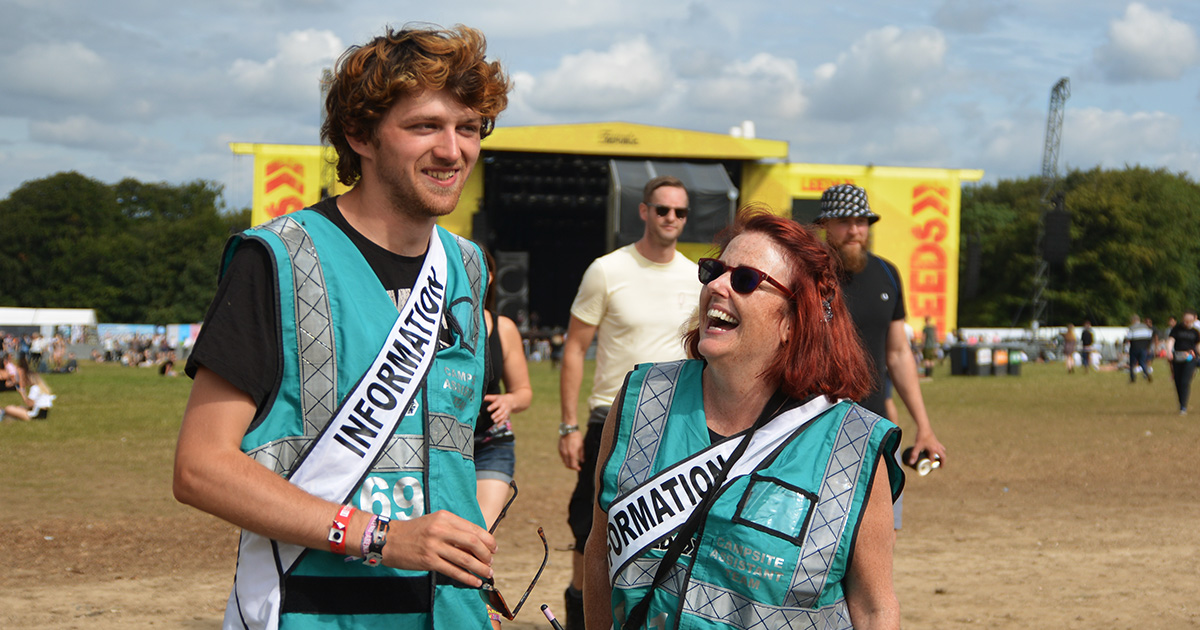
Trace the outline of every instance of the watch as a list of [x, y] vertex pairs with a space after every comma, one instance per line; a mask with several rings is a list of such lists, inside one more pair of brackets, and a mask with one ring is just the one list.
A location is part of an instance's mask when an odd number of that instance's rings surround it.
[[560, 437], [564, 437], [572, 433], [579, 431], [579, 427], [578, 424], [572, 424], [560, 423], [558, 430]]

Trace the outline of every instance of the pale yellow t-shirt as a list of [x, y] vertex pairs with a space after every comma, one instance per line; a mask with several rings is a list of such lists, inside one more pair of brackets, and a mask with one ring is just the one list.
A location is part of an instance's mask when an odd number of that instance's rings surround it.
[[588, 400], [589, 409], [604, 405], [611, 405], [629, 371], [639, 363], [669, 361], [685, 358], [686, 352], [681, 339], [697, 309], [701, 287], [697, 274], [697, 265], [678, 252], [670, 263], [661, 264], [650, 261], [638, 253], [634, 245], [630, 244], [595, 260], [586, 270], [571, 309], [571, 315], [588, 324], [597, 327], [597, 361], [592, 392]]

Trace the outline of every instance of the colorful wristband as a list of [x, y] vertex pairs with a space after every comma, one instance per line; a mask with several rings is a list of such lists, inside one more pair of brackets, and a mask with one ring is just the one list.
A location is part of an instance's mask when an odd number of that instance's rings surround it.
[[345, 555], [346, 551], [346, 532], [351, 516], [356, 509], [350, 505], [343, 505], [335, 516], [329, 532], [328, 539], [331, 552], [340, 555]]
[[390, 520], [382, 516], [377, 516], [373, 522], [373, 527], [371, 530], [371, 539], [363, 555], [365, 564], [369, 566], [377, 566], [383, 563], [383, 549], [387, 542], [387, 536], [390, 529]]
[[364, 531], [360, 547], [361, 552], [360, 556], [365, 558], [369, 550], [370, 544], [373, 538], [374, 531], [377, 526], [379, 517], [378, 515], [372, 515]]

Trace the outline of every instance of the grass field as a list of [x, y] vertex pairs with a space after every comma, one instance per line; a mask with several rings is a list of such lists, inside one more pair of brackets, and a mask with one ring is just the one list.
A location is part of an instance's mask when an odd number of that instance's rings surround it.
[[[1200, 628], [1200, 414], [1179, 417], [1166, 364], [1159, 362], [1155, 383], [1130, 385], [1125, 373], [1066, 374], [1061, 364], [1026, 364], [1020, 377], [950, 377], [944, 367], [922, 385], [937, 434], [948, 449], [948, 466], [924, 478], [910, 475], [905, 498], [905, 525], [897, 540], [895, 569], [905, 628]], [[190, 380], [160, 377], [156, 370], [84, 363], [78, 374], [47, 377], [58, 398], [47, 422], [0, 424], [0, 526], [7, 535], [0, 548], [0, 628], [218, 628], [235, 561], [235, 529], [172, 500], [170, 483], [174, 443]], [[534, 527], [544, 525], [552, 548], [550, 567], [513, 628], [546, 628], [535, 605], [545, 601], [558, 609], [569, 570], [565, 504], [575, 477], [561, 466], [556, 452], [558, 413], [557, 376], [547, 363], [531, 364], [535, 406], [516, 417], [520, 498], [500, 532], [499, 582], [506, 592], [521, 590], [541, 558]], [[16, 393], [2, 393], [0, 404], [19, 403]]]

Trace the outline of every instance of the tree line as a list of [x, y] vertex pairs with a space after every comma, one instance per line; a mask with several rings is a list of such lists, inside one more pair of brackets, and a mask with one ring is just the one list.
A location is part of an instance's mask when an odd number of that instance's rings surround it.
[[[0, 202], [0, 306], [94, 308], [100, 321], [159, 324], [201, 321], [214, 292], [222, 247], [229, 235], [249, 226], [249, 209], [226, 211], [218, 183], [199, 181], [175, 185], [124, 180], [110, 186], [72, 171], [25, 183]], [[1200, 189], [1187, 175], [1138, 167], [1070, 171], [1059, 184], [1070, 219], [1070, 238], [1064, 263], [1049, 267], [1044, 322], [1051, 324], [1080, 323], [1087, 318], [1097, 325], [1125, 325], [1133, 312], [1159, 321], [1200, 305]], [[958, 320], [960, 326], [1025, 326], [1031, 322], [1035, 277], [1039, 262], [1038, 233], [1047, 206], [1041, 199], [1045, 183], [1039, 177], [965, 186], [962, 193]]]
[[226, 213], [220, 185], [203, 180], [177, 185], [146, 183], [128, 179], [109, 185], [74, 172], [63, 172], [42, 179], [27, 181], [0, 203], [0, 305], [57, 308], [93, 308], [101, 322], [161, 324], [201, 321], [214, 292], [222, 246], [231, 233], [249, 226], [250, 209]]
[[[1127, 325], [1132, 314], [1152, 317], [1157, 325], [1187, 309], [1200, 306], [1200, 188], [1186, 174], [1135, 166], [1119, 170], [1073, 170], [1058, 184], [1071, 222], [1065, 262], [1048, 267], [1045, 322], [1051, 325], [1079, 324], [1087, 318], [1095, 325]], [[1040, 177], [963, 187], [961, 213], [959, 322], [961, 326], [1029, 326], [1032, 320], [1032, 299], [1039, 256], [1037, 243], [1040, 223], [1048, 205], [1041, 200], [1044, 184]]]

